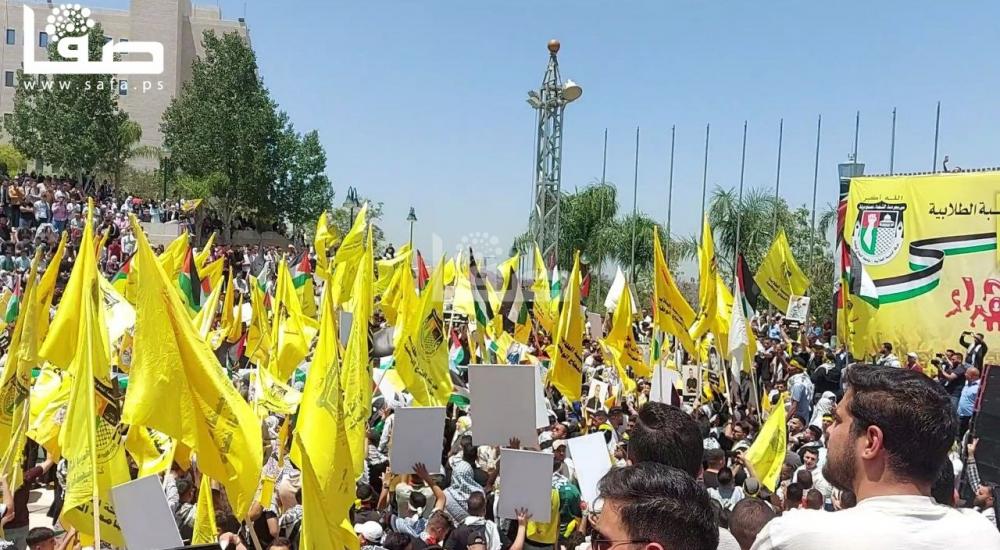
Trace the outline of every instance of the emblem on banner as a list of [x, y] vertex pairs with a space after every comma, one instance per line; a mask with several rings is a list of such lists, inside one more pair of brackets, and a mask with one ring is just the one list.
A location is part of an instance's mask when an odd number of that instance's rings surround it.
[[883, 202], [876, 203], [862, 203], [858, 205], [858, 215], [852, 241], [853, 249], [863, 264], [870, 265], [879, 265], [887, 263], [895, 257], [902, 247], [904, 240], [904, 218], [903, 214], [906, 208], [906, 204], [890, 204]]

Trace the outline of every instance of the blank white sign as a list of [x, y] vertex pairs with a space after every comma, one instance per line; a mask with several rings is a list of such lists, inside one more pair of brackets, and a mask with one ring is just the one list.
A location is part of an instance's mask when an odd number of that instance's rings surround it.
[[151, 475], [113, 487], [112, 494], [117, 519], [128, 548], [144, 549], [169, 548], [181, 547], [183, 543], [173, 516], [169, 508], [164, 492], [156, 475]]
[[516, 509], [525, 508], [531, 513], [533, 522], [545, 523], [550, 521], [553, 462], [552, 454], [544, 452], [527, 451], [502, 448], [500, 456], [501, 482], [498, 504], [498, 513], [501, 518], [516, 519]]
[[649, 400], [655, 402], [670, 403], [671, 389], [681, 377], [680, 373], [674, 370], [665, 368], [661, 366], [656, 366], [653, 373], [651, 384]]
[[395, 410], [390, 453], [390, 464], [393, 472], [400, 474], [412, 472], [415, 464], [424, 463], [430, 473], [438, 473], [441, 469], [441, 458], [443, 447], [443, 436], [446, 413], [445, 407], [403, 407]]
[[581, 498], [589, 505], [593, 505], [594, 501], [598, 496], [598, 486], [599, 482], [612, 466], [603, 432], [598, 432], [567, 440], [567, 443], [581, 491]]
[[544, 383], [542, 379], [541, 367], [537, 366], [533, 368], [535, 377], [535, 387], [534, 391], [535, 397], [535, 424], [536, 428], [542, 428], [550, 425], [548, 410], [546, 406], [546, 400], [544, 396]]
[[537, 443], [535, 391], [535, 367], [528, 365], [469, 365], [469, 386], [471, 399], [470, 412], [472, 423], [472, 437], [475, 445], [500, 446], [508, 446], [511, 438], [518, 437], [523, 447], [535, 447]]

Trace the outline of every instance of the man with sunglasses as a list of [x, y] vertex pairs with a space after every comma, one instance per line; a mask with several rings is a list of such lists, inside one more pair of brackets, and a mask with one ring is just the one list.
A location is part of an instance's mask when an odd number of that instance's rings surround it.
[[719, 531], [710, 498], [704, 488], [693, 478], [683, 471], [656, 463], [642, 463], [612, 470], [599, 483], [600, 513], [592, 526], [591, 550], [716, 550], [719, 542]]
[[756, 539], [753, 550], [827, 550], [833, 548], [904, 550], [939, 548], [975, 548], [979, 550], [1000, 550], [1000, 535], [995, 526], [971, 509], [959, 510], [934, 502], [931, 491], [956, 436], [958, 422], [949, 397], [943, 388], [920, 373], [904, 369], [855, 365], [846, 374], [847, 392], [835, 409], [829, 432], [827, 461], [823, 469], [824, 478], [837, 489], [854, 492], [858, 501], [855, 507], [834, 513], [817, 510], [792, 510], [767, 524]]

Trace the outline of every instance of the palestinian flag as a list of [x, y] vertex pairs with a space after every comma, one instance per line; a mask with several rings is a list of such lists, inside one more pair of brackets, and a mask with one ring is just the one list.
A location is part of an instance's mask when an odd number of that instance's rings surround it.
[[562, 292], [562, 284], [560, 276], [558, 271], [558, 267], [554, 265], [553, 269], [550, 286], [551, 291], [550, 294], [550, 298], [554, 300], [559, 300], [561, 296]]
[[301, 305], [303, 313], [309, 317], [315, 317], [317, 308], [314, 291], [314, 286], [312, 265], [306, 252], [303, 252], [300, 257], [293, 266], [291, 274], [295, 293]]
[[471, 396], [468, 385], [464, 380], [454, 372], [451, 372], [450, 375], [453, 386], [453, 390], [451, 395], [449, 401], [459, 407], [465, 408], [469, 406], [471, 402], [470, 396]]
[[591, 276], [589, 273], [582, 279], [581, 290], [581, 297], [585, 298], [589, 297], [590, 288], [591, 280]]
[[880, 306], [880, 291], [873, 280], [865, 269], [857, 255], [851, 250], [849, 250], [850, 258], [850, 264], [849, 277], [850, 285], [849, 290], [850, 294], [857, 296], [876, 309]]
[[486, 283], [477, 265], [471, 247], [470, 249], [470, 262], [469, 267], [474, 306], [475, 310], [477, 325], [483, 330], [495, 316], [489, 301]]
[[421, 253], [417, 250], [417, 288], [422, 291], [425, 287], [430, 276], [429, 275], [427, 267], [422, 257]]
[[312, 265], [307, 254], [303, 252], [293, 266], [291, 272], [293, 284], [296, 289], [303, 287], [307, 282], [311, 280], [312, 274]]
[[112, 286], [124, 297], [126, 294], [126, 288], [128, 277], [131, 271], [131, 265], [134, 254], [126, 259], [117, 273], [112, 277], [111, 282]]
[[504, 331], [510, 334], [514, 333], [516, 327], [525, 325], [528, 321], [528, 305], [523, 292], [522, 286], [518, 280], [515, 270], [511, 268], [509, 274], [509, 284], [506, 292], [503, 297], [500, 312]]
[[15, 322], [19, 313], [22, 296], [21, 278], [19, 275], [16, 281], [14, 290], [7, 304], [4, 320], [9, 325]]
[[201, 281], [198, 273], [194, 256], [193, 250], [189, 247], [186, 254], [181, 272], [179, 276], [179, 285], [184, 299], [190, 309], [196, 312], [200, 311], [204, 300], [207, 298], [211, 291], [208, 280]]
[[454, 371], [461, 367], [465, 367], [469, 364], [466, 360], [466, 355], [465, 350], [456, 331], [452, 329], [451, 336], [451, 343], [449, 353], [449, 363], [450, 369]]
[[737, 259], [738, 266], [737, 273], [737, 283], [742, 295], [747, 319], [752, 319], [755, 315], [755, 310], [754, 305], [759, 303], [761, 291], [747, 265], [745, 259], [742, 254], [738, 254]]

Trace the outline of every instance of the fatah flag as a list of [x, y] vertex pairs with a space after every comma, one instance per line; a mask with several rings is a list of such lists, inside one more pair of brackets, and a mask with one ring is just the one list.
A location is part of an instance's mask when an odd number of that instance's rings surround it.
[[471, 247], [470, 249], [470, 259], [469, 266], [471, 282], [477, 325], [485, 328], [493, 318], [494, 314], [488, 298], [486, 283], [477, 265]]
[[509, 274], [509, 285], [504, 295], [500, 311], [503, 324], [503, 330], [508, 333], [513, 334], [516, 326], [527, 324], [528, 316], [528, 310], [522, 287], [517, 277], [515, 270], [511, 268]]

